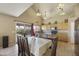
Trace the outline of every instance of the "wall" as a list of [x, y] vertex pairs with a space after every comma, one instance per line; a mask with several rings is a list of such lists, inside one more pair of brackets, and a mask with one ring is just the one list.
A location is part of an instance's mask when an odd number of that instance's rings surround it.
[[9, 37], [9, 46], [16, 44], [15, 43], [15, 21], [14, 23], [15, 17], [10, 16], [6, 15], [4, 15], [0, 14], [0, 46], [2, 46], [2, 36], [4, 35], [8, 35]]

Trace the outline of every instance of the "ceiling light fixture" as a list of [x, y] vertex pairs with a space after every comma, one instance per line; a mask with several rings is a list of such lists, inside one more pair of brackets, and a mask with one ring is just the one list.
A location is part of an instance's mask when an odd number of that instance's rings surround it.
[[61, 12], [63, 13], [60, 13], [60, 15], [65, 15], [65, 12]]
[[48, 18], [46, 17], [42, 17], [46, 20]]
[[36, 14], [37, 16], [41, 16], [41, 14], [39, 10], [39, 8]]
[[59, 4], [57, 7], [58, 10], [63, 10], [64, 4]]
[[36, 14], [37, 16], [41, 16], [41, 14], [39, 13]]
[[57, 8], [57, 10], [60, 16], [61, 15], [65, 15], [66, 13], [64, 11], [64, 4], [60, 3]]
[[57, 5], [62, 8], [64, 7], [64, 4], [59, 3], [61, 4]]
[[46, 10], [43, 18], [46, 20], [47, 18], [47, 13]]

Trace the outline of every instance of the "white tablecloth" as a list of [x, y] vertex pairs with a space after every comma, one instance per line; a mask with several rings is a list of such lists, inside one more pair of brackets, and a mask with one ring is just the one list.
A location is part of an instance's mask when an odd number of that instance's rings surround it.
[[51, 45], [52, 43], [52, 41], [47, 39], [41, 38], [40, 37], [39, 49], [39, 55], [42, 56], [47, 50]]
[[35, 55], [35, 56], [39, 56], [43, 55], [50, 46], [51, 46], [52, 42], [52, 41], [47, 39], [41, 38], [40, 38], [35, 37], [35, 39], [32, 37], [28, 37], [28, 41], [30, 48], [31, 53]]

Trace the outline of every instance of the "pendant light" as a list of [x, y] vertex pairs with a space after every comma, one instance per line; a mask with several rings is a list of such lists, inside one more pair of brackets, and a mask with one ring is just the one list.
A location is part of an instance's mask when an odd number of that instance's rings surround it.
[[41, 16], [41, 14], [38, 8], [36, 15], [39, 16]]

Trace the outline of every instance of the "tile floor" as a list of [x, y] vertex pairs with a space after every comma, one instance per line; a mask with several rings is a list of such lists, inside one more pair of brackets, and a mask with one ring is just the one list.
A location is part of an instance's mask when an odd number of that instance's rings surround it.
[[[75, 56], [74, 47], [73, 49], [74, 46], [72, 44], [64, 42], [59, 41], [57, 45], [56, 56]], [[51, 49], [48, 49], [46, 53], [45, 52], [44, 56], [51, 56]]]
[[58, 43], [56, 55], [59, 56], [75, 56], [74, 47], [74, 45], [69, 43], [59, 41]]
[[[68, 43], [62, 42], [59, 41], [58, 43], [56, 56], [57, 55], [58, 56], [74, 56], [75, 55], [74, 52], [73, 45]], [[5, 49], [1, 48], [0, 49], [0, 56], [18, 56], [18, 50], [17, 45], [13, 46], [12, 46], [8, 48], [3, 48]], [[46, 53], [45, 52], [44, 56], [51, 56], [51, 49], [48, 49]]]
[[18, 49], [17, 45], [13, 46], [12, 46], [8, 48], [3, 48], [5, 49], [1, 48], [0, 49], [0, 56], [18, 56]]

